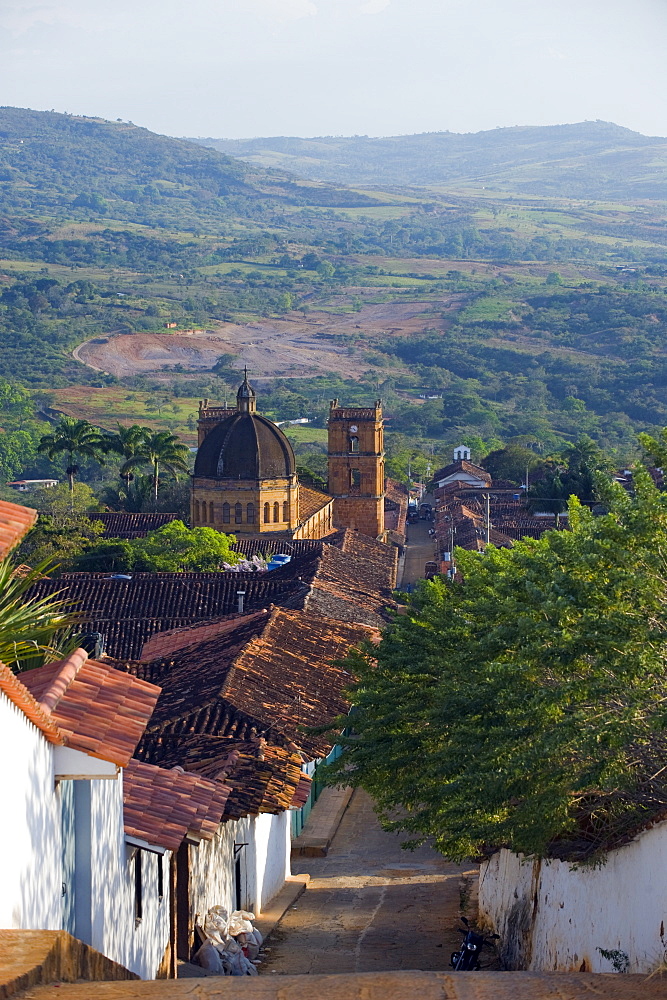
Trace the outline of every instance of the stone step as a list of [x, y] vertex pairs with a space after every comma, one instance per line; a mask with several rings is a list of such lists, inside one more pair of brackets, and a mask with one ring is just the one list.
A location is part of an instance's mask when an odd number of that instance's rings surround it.
[[39, 986], [23, 994], [22, 1000], [194, 1000], [277, 1000], [413, 1000], [417, 997], [421, 1000], [593, 1000], [667, 1000], [667, 981], [638, 975], [568, 973], [486, 972], [450, 974], [434, 972], [402, 971], [342, 975], [262, 976], [237, 978], [223, 977], [177, 981], [132, 982], [65, 984], [58, 986]]

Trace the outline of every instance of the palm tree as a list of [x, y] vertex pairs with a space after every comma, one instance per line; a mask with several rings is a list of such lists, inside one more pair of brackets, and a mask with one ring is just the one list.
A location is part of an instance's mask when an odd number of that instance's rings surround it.
[[[122, 456], [126, 461], [136, 456], [152, 433], [150, 428], [137, 425], [125, 426], [118, 424], [118, 431], [114, 434], [110, 434], [105, 437], [104, 443], [107, 450]], [[133, 477], [132, 471], [128, 469], [120, 474], [125, 483], [126, 491], [129, 496], [130, 482]]]
[[6, 559], [0, 563], [0, 660], [16, 671], [28, 669], [67, 655], [78, 644], [71, 637], [72, 629], [78, 617], [68, 609], [65, 602], [52, 595], [41, 598], [28, 596], [28, 592], [50, 567], [43, 564], [25, 573], [18, 573], [14, 565]]
[[149, 433], [134, 455], [125, 462], [121, 468], [121, 476], [125, 476], [134, 468], [150, 466], [153, 470], [152, 479], [154, 504], [157, 508], [160, 469], [164, 469], [177, 479], [180, 473], [187, 473], [189, 469], [187, 458], [189, 451], [187, 447], [179, 442], [178, 437], [166, 431], [160, 431]]
[[79, 469], [75, 461], [76, 456], [96, 458], [102, 465], [102, 456], [105, 450], [104, 442], [101, 432], [87, 421], [67, 416], [63, 416], [55, 427], [53, 433], [42, 436], [38, 448], [39, 452], [45, 454], [52, 460], [63, 452], [68, 455], [69, 462], [66, 472], [69, 480], [70, 492], [74, 492], [74, 478]]

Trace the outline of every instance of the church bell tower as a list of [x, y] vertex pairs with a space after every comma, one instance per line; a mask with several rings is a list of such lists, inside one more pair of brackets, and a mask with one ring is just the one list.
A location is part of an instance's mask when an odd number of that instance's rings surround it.
[[328, 491], [334, 498], [334, 521], [336, 526], [355, 529], [374, 538], [384, 536], [384, 494], [385, 490], [383, 422], [381, 400], [376, 400], [374, 407], [342, 407], [336, 398], [330, 404], [328, 427]]

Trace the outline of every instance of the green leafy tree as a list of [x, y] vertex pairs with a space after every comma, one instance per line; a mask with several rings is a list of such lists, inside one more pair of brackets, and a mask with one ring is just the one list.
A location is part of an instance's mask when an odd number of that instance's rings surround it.
[[488, 547], [485, 555], [459, 550], [456, 557], [464, 582], [455, 584], [440, 577], [423, 585], [378, 644], [351, 655], [346, 666], [358, 678], [351, 690], [355, 733], [341, 739], [347, 751], [331, 769], [329, 780], [363, 786], [374, 796], [386, 828], [409, 832], [417, 842], [432, 835], [439, 850], [453, 859], [472, 857], [502, 845], [527, 854], [580, 858], [599, 856], [620, 832], [634, 828], [667, 802], [665, 689], [667, 681], [667, 496], [657, 491], [645, 470], [636, 470], [634, 498], [615, 485], [602, 483], [611, 512], [598, 518], [575, 499], [570, 501], [570, 532], [546, 532], [539, 540], [527, 539], [506, 550]]
[[76, 483], [72, 492], [64, 485], [41, 491], [36, 502], [40, 509], [40, 515], [36, 525], [24, 540], [18, 550], [18, 558], [32, 567], [48, 563], [62, 569], [70, 569], [75, 560], [98, 540], [104, 529], [102, 522], [89, 518], [88, 514], [99, 509], [99, 505], [91, 489], [86, 484]]
[[74, 492], [74, 481], [79, 468], [75, 461], [78, 456], [93, 458], [102, 463], [105, 449], [103, 438], [101, 432], [86, 420], [78, 420], [72, 417], [63, 416], [55, 427], [52, 433], [42, 436], [37, 450], [52, 460], [64, 453], [68, 459], [67, 474], [71, 492]]
[[566, 510], [569, 497], [574, 496], [585, 503], [593, 503], [600, 498], [598, 473], [609, 471], [610, 462], [596, 443], [586, 435], [582, 435], [575, 444], [568, 445], [559, 457], [560, 461], [553, 471], [549, 472], [529, 490], [527, 500], [528, 508], [535, 512], [540, 511], [552, 512], [557, 516]]
[[132, 457], [127, 460], [121, 467], [121, 477], [139, 468], [151, 467], [154, 505], [157, 506], [160, 476], [162, 469], [177, 479], [180, 474], [188, 472], [189, 468], [187, 460], [189, 453], [187, 446], [179, 443], [178, 437], [166, 431], [150, 432]]
[[325, 280], [330, 280], [335, 276], [336, 270], [335, 266], [329, 260], [323, 260], [317, 265], [315, 269], [319, 276]]
[[510, 444], [503, 448], [495, 450], [489, 453], [482, 461], [483, 468], [490, 473], [493, 479], [505, 480], [519, 484], [525, 482], [526, 471], [535, 471], [544, 467], [544, 463], [530, 449], [517, 444]]
[[224, 568], [223, 563], [234, 565], [240, 558], [230, 547], [236, 540], [235, 536], [227, 535], [208, 527], [197, 527], [189, 530], [182, 521], [176, 520], [140, 539], [136, 539], [132, 543], [134, 569], [157, 572], [202, 571], [218, 571]]
[[648, 456], [656, 466], [663, 469], [667, 469], [667, 426], [660, 431], [659, 438], [655, 438], [647, 433], [639, 433], [638, 438], [640, 444]]
[[124, 539], [110, 539], [108, 540], [101, 540], [81, 552], [72, 560], [71, 569], [75, 571], [90, 572], [111, 572], [124, 573], [128, 572], [134, 567], [135, 555], [132, 542]]

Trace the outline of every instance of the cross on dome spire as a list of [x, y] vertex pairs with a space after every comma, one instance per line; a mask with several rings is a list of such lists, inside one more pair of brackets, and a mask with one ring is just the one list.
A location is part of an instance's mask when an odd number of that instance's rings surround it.
[[243, 382], [239, 388], [237, 394], [237, 409], [241, 412], [255, 412], [256, 408], [256, 394], [253, 388], [248, 381], [248, 373], [247, 366], [244, 366], [244, 378]]

